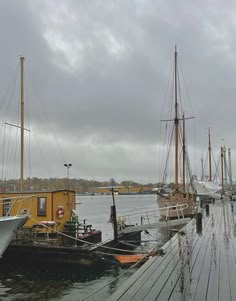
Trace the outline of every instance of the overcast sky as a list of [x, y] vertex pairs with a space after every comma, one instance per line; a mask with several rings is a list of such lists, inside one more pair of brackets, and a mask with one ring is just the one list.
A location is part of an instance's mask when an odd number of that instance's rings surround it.
[[[161, 142], [161, 122], [163, 105], [173, 64], [174, 46], [177, 44], [181, 67], [188, 93], [185, 115], [194, 116], [194, 120], [188, 121], [189, 149], [193, 174], [200, 175], [200, 158], [206, 152], [209, 126], [212, 134], [212, 147], [217, 160], [222, 145], [232, 148], [233, 176], [236, 165], [236, 109], [236, 38], [236, 1], [199, 1], [117, 0], [66, 0], [2, 0], [0, 4], [0, 35], [1, 39], [0, 98], [2, 104], [6, 94], [13, 78], [21, 55], [25, 56], [25, 79], [26, 91], [25, 106], [29, 108], [30, 122], [24, 121], [30, 128], [30, 173], [26, 172], [25, 176], [46, 177], [65, 177], [67, 173], [64, 163], [71, 163], [70, 177], [100, 180], [108, 180], [113, 177], [116, 181], [132, 180], [144, 183], [160, 181], [161, 175], [159, 165]], [[15, 96], [15, 107], [18, 108], [18, 89]]]

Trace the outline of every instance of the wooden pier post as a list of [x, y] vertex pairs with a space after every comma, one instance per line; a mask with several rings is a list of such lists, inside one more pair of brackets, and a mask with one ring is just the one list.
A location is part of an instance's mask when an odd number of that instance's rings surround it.
[[209, 204], [207, 204], [205, 205], [206, 211], [206, 216], [209, 216]]
[[200, 212], [199, 211], [196, 215], [196, 232], [199, 234], [203, 233], [202, 232], [202, 213]]
[[116, 208], [114, 196], [114, 189], [112, 186], [112, 193], [113, 205], [111, 207], [111, 218], [113, 225], [114, 241], [117, 242], [118, 240], [117, 222], [116, 213]]

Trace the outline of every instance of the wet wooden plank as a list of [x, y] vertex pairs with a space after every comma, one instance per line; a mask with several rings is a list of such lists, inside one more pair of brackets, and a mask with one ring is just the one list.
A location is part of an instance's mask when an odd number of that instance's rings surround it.
[[[186, 262], [181, 272], [177, 271], [176, 270], [171, 280], [176, 285], [172, 287], [172, 291], [168, 291], [168, 286], [164, 289], [162, 294], [160, 295], [158, 300], [162, 300], [161, 298], [169, 297], [165, 300], [181, 300], [182, 296], [188, 294], [192, 296], [197, 285], [199, 275], [201, 271], [202, 265], [206, 251], [206, 247], [209, 239], [209, 235], [212, 230], [210, 217], [204, 220], [208, 222], [204, 226], [204, 232], [199, 237], [198, 241], [193, 247], [190, 253], [186, 259]], [[174, 279], [178, 276], [177, 281], [174, 282]], [[196, 275], [192, 275], [194, 269]], [[194, 236], [199, 236], [196, 232]], [[191, 278], [191, 283], [190, 281]]]
[[[228, 264], [230, 279], [230, 284], [229, 282], [230, 288], [231, 301], [236, 299], [236, 285], [235, 281], [236, 277], [236, 263], [235, 250], [234, 246], [235, 238], [233, 232], [233, 228], [231, 231], [230, 243], [230, 247], [228, 251], [229, 253]], [[234, 226], [234, 224], [231, 225]]]
[[219, 244], [219, 238], [221, 230], [222, 224], [221, 225], [222, 219], [222, 215], [221, 213], [219, 217], [216, 221], [215, 219], [214, 222], [217, 226], [216, 232], [212, 234], [211, 243], [211, 255], [212, 253], [211, 261], [211, 265], [209, 273], [207, 294], [206, 299], [206, 301], [218, 300], [218, 296], [219, 278], [219, 269], [220, 251], [218, 246]]
[[218, 287], [219, 293], [219, 297], [218, 295], [219, 300], [222, 300], [227, 301], [231, 300], [230, 289], [230, 278], [228, 265], [229, 255], [229, 251], [228, 253], [230, 241], [228, 235], [228, 227], [226, 210], [226, 206], [223, 206], [222, 211], [223, 218], [222, 219], [223, 223], [221, 224], [223, 225], [222, 230], [219, 237], [220, 259], [219, 262], [219, 289]]
[[[108, 299], [111, 300], [130, 300], [140, 288], [146, 286], [144, 285], [150, 286], [152, 281], [159, 277], [160, 274], [164, 273], [166, 269], [172, 266], [173, 257], [178, 251], [178, 238], [176, 233], [162, 248], [166, 253], [164, 256], [161, 256], [152, 258], [140, 268], [140, 270], [133, 275], [129, 280]], [[190, 221], [183, 229], [183, 230], [192, 232], [192, 228], [195, 228], [194, 221]]]
[[[167, 268], [162, 272], [164, 273], [157, 275], [160, 277], [154, 277], [147, 282], [137, 291], [132, 299], [133, 300], [146, 300], [153, 299], [154, 295], [154, 299], [160, 295], [165, 287], [168, 286], [167, 290], [169, 294], [171, 288], [170, 283], [174, 283], [175, 282], [169, 279], [177, 274], [176, 272], [178, 268], [179, 270], [181, 265], [180, 253], [180, 249], [183, 253], [181, 255], [182, 257], [183, 255], [183, 260], [185, 260], [185, 255], [187, 255], [187, 248], [182, 249], [181, 247], [181, 250], [178, 244], [178, 246], [177, 251], [172, 258], [171, 262], [169, 263]], [[185, 237], [178, 237], [178, 243], [180, 242], [184, 244], [186, 243], [186, 235], [183, 236]], [[192, 242], [190, 242], [194, 245], [198, 239], [198, 237], [194, 236], [194, 238]]]
[[109, 298], [110, 301], [116, 300], [125, 301], [130, 300], [134, 301], [149, 300], [169, 300], [173, 301], [182, 300], [194, 301], [205, 300], [222, 300], [227, 301], [236, 300], [236, 287], [235, 283], [236, 275], [236, 228], [234, 225], [229, 203], [225, 202], [224, 207], [218, 204], [214, 206], [210, 206], [210, 216], [203, 219], [203, 232], [201, 237], [196, 232], [192, 220], [185, 228], [185, 236], [175, 235], [171, 242], [164, 244], [167, 252], [163, 257], [153, 258], [147, 263], [120, 289], [115, 294]]
[[[202, 254], [199, 254], [199, 261], [195, 263], [196, 267], [193, 268], [192, 277], [192, 279], [196, 280], [196, 284], [198, 285], [194, 286], [196, 287], [190, 286], [190, 296], [189, 300], [205, 300], [208, 293], [209, 286], [209, 282], [212, 266], [212, 260], [214, 257], [213, 253], [214, 251], [213, 246], [215, 241], [215, 237], [219, 224], [219, 219], [221, 215], [221, 211], [217, 209], [217, 212], [214, 212], [214, 225], [212, 221], [211, 220], [211, 225], [212, 225], [210, 233], [208, 233], [207, 244], [203, 247], [205, 247], [205, 254], [203, 258], [201, 258]], [[200, 271], [197, 267], [200, 263], [202, 259], [202, 263]], [[199, 270], [200, 273], [198, 275], [195, 271]], [[216, 289], [214, 293], [218, 294]]]

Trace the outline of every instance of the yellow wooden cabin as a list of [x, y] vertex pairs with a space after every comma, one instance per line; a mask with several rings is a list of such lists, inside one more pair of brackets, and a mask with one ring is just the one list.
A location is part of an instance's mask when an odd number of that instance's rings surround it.
[[3, 216], [9, 213], [11, 215], [15, 215], [25, 210], [28, 210], [30, 214], [30, 217], [26, 224], [22, 227], [31, 228], [40, 223], [43, 222], [47, 223], [54, 222], [58, 231], [63, 231], [65, 222], [70, 221], [72, 214], [72, 210], [75, 210], [75, 206], [76, 202], [75, 197], [76, 196], [75, 191], [69, 190], [55, 190], [51, 191], [38, 191], [16, 192], [0, 192], [0, 216]]

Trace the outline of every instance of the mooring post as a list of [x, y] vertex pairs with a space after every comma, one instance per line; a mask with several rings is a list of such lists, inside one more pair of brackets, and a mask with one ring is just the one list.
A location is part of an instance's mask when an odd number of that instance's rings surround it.
[[202, 232], [202, 213], [200, 212], [199, 211], [196, 215], [196, 232], [199, 234], [203, 233]]
[[207, 204], [205, 205], [206, 211], [206, 216], [209, 216], [209, 204]]
[[112, 186], [112, 193], [113, 205], [111, 207], [111, 221], [113, 224], [113, 225], [114, 241], [117, 242], [118, 240], [117, 222], [116, 213], [116, 208], [114, 196], [114, 189]]

